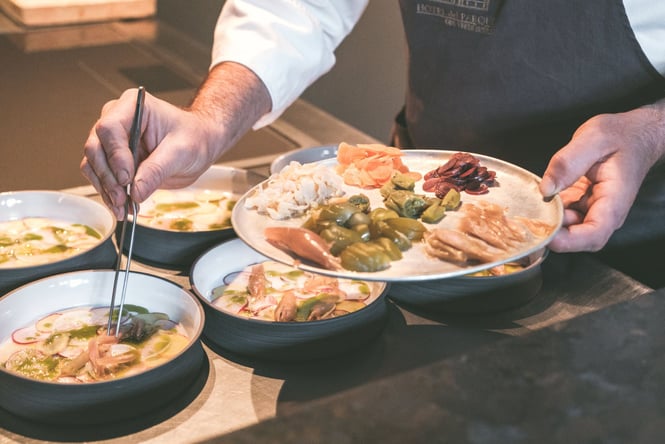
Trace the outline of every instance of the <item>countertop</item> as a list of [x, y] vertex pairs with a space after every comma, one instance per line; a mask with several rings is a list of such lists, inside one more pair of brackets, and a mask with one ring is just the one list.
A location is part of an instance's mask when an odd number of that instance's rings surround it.
[[[0, 411], [0, 443], [63, 442], [157, 443], [242, 442], [458, 442], [481, 443], [529, 442], [651, 442], [645, 438], [661, 436], [665, 429], [662, 419], [665, 362], [662, 355], [665, 338], [662, 322], [665, 290], [656, 292], [584, 254], [566, 255], [550, 254], [543, 266], [543, 286], [534, 299], [517, 308], [491, 313], [424, 313], [389, 302], [388, 323], [380, 336], [361, 349], [328, 359], [291, 363], [272, 362], [246, 358], [204, 345], [209, 363], [197, 382], [176, 402], [135, 421], [87, 428], [56, 427], [25, 420]], [[136, 270], [162, 275], [189, 289], [187, 271], [157, 268], [134, 261]]]

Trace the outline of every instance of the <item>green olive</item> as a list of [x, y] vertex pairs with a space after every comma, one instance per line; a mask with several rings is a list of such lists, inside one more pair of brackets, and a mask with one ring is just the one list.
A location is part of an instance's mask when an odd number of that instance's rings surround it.
[[330, 253], [336, 256], [339, 255], [344, 248], [353, 243], [362, 241], [361, 235], [357, 232], [351, 229], [335, 225], [331, 225], [330, 227], [326, 228], [319, 233], [322, 238], [330, 244]]
[[423, 222], [432, 224], [437, 223], [445, 217], [446, 208], [438, 203], [430, 205], [422, 214], [421, 219]]
[[385, 220], [387, 219], [399, 217], [398, 213], [392, 210], [385, 208], [374, 208], [370, 213], [370, 218], [372, 222]]
[[348, 270], [362, 272], [374, 272], [389, 268], [391, 259], [382, 247], [371, 242], [358, 242], [350, 245], [341, 252], [340, 257], [341, 263], [344, 268]]
[[402, 233], [410, 240], [418, 240], [422, 239], [423, 235], [426, 231], [425, 227], [422, 223], [417, 220], [406, 217], [395, 218], [386, 220], [385, 223], [394, 229]]
[[350, 228], [352, 228], [357, 225], [363, 224], [367, 225], [372, 221], [369, 215], [360, 211], [358, 211], [352, 215], [347, 221], [345, 225]]
[[321, 224], [321, 221], [333, 221], [339, 225], [344, 225], [354, 213], [358, 212], [358, 208], [349, 202], [344, 202], [342, 203], [338, 203], [326, 205], [321, 207], [318, 213], [317, 223]]
[[402, 254], [400, 250], [394, 242], [389, 239], [385, 237], [379, 237], [371, 242], [375, 243], [383, 248], [383, 249], [392, 261], [399, 260], [402, 258]]

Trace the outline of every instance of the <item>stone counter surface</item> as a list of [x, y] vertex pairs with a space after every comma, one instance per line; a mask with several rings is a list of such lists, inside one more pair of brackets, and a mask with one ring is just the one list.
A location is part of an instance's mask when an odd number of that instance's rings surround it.
[[665, 288], [650, 294], [519, 337], [503, 341], [379, 381], [311, 404], [297, 413], [265, 422], [257, 426], [225, 436], [218, 442], [241, 443], [296, 442], [355, 443], [381, 442], [474, 443], [663, 443], [665, 437]]

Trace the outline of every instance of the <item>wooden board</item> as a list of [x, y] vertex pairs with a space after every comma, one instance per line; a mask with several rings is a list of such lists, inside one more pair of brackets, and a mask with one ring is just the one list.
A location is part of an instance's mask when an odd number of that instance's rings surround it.
[[96, 22], [118, 19], [141, 18], [153, 15], [156, 11], [156, 0], [0, 0], [0, 8], [13, 19], [26, 26], [40, 26], [59, 25], [75, 23]]

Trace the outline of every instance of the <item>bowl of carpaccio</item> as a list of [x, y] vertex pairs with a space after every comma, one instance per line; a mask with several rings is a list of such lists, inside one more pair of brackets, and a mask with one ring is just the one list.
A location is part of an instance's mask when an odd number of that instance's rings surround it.
[[109, 268], [113, 266], [117, 258], [116, 248], [112, 239], [117, 222], [110, 210], [102, 204], [90, 198], [66, 192], [45, 190], [23, 190], [0, 193], [0, 295], [18, 286], [43, 277], [67, 271], [98, 268]]
[[[56, 425], [93, 425], [133, 419], [153, 411], [175, 399], [199, 377], [205, 363], [205, 354], [199, 340], [204, 325], [204, 313], [201, 305], [192, 293], [165, 279], [144, 273], [128, 272], [124, 301], [118, 287], [115, 305], [111, 307], [115, 275], [114, 270], [82, 270], [48, 276], [14, 289], [0, 299], [0, 408], [13, 414], [40, 423]], [[125, 272], [121, 271], [118, 277], [121, 284], [125, 281]]]

